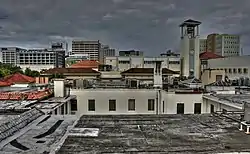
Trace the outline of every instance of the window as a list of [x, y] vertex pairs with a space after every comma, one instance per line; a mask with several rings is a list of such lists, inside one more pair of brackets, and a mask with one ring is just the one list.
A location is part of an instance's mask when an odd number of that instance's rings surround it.
[[232, 73], [232, 71], [233, 70], [229, 69], [229, 73]]
[[233, 72], [233, 73], [237, 73], [236, 69], [234, 67]]
[[201, 114], [201, 103], [195, 103], [194, 106], [194, 114]]
[[184, 114], [184, 103], [177, 103], [177, 114]]
[[135, 99], [129, 99], [128, 102], [128, 111], [135, 111]]
[[238, 73], [241, 74], [242, 73], [242, 69], [240, 68], [238, 68]]
[[116, 111], [116, 100], [109, 100], [109, 111]]
[[71, 111], [77, 111], [77, 100], [75, 99], [74, 98], [71, 102]]
[[222, 113], [227, 113], [227, 110], [226, 109], [222, 109]]
[[248, 73], [248, 69], [246, 68], [243, 69], [244, 74]]
[[155, 104], [154, 106], [155, 103], [155, 100], [153, 99], [148, 99], [148, 111], [154, 111]]
[[210, 107], [210, 113], [214, 113], [214, 105], [211, 104]]
[[88, 101], [88, 111], [95, 111], [95, 100], [93, 99], [89, 100]]

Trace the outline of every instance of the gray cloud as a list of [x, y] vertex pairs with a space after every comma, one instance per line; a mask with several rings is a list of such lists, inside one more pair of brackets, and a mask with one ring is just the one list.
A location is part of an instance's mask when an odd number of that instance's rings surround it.
[[188, 18], [199, 20], [203, 23], [201, 27], [201, 33], [202, 37], [210, 33], [218, 32], [219, 33], [230, 33], [242, 35], [242, 44], [246, 51], [250, 49], [249, 38], [250, 31], [249, 14], [249, 10], [250, 4], [249, 0], [241, 0], [240, 2], [233, 0], [213, 0], [209, 1], [201, 0], [116, 0], [44, 0], [24, 0], [20, 1], [12, 0], [0, 0], [0, 45], [5, 46], [42, 47], [48, 47], [51, 41], [70, 41], [75, 38], [89, 39], [93, 40], [98, 39], [105, 44], [109, 44], [112, 47], [119, 49], [140, 49], [145, 51], [147, 55], [156, 55], [164, 51], [169, 48], [178, 49], [179, 41], [179, 24]]

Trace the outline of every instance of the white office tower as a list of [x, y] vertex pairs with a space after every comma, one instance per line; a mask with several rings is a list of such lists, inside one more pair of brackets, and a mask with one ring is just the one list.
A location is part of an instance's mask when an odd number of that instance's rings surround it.
[[158, 88], [161, 89], [163, 85], [162, 84], [162, 61], [154, 61], [155, 64], [154, 69], [154, 73], [153, 71], [154, 75], [154, 88]]
[[181, 53], [181, 75], [187, 77], [193, 77], [199, 79], [200, 75], [200, 64], [199, 55], [200, 51], [199, 46], [200, 48], [199, 41], [200, 43], [199, 34], [199, 24], [200, 26], [201, 22], [189, 19], [189, 20], [184, 21], [180, 26], [181, 30], [181, 49], [180, 47]]

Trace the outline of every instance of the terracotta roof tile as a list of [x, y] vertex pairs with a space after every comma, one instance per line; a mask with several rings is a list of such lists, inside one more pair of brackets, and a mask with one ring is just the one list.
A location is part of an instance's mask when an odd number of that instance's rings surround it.
[[84, 61], [80, 61], [75, 64], [71, 65], [71, 68], [99, 68], [97, 67], [101, 64], [100, 63], [94, 60], [82, 60]]
[[222, 58], [224, 57], [219, 55], [212, 53], [214, 52], [205, 51], [207, 52], [200, 53], [200, 60], [206, 60], [211, 59]]
[[101, 73], [90, 68], [54, 68], [52, 69], [47, 70], [41, 73], [44, 74], [55, 74], [59, 73], [57, 74], [72, 73], [96, 73], [100, 74]]
[[[152, 68], [131, 68], [127, 70], [122, 72], [121, 74], [128, 73], [142, 73], [153, 74], [154, 69]], [[166, 68], [163, 68], [162, 71], [163, 74], [178, 74], [180, 73]]]
[[18, 83], [20, 84], [29, 83], [33, 83], [35, 82], [35, 78], [30, 77], [22, 74], [20, 73], [16, 73], [12, 75], [10, 75], [4, 78], [4, 81], [12, 84]]
[[0, 81], [0, 87], [6, 87], [11, 85], [12, 84], [4, 81]]

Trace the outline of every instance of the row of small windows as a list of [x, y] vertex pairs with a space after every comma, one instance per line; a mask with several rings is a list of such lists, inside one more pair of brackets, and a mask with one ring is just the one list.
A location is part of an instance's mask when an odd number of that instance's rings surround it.
[[[128, 99], [128, 111], [135, 111], [136, 108], [135, 103], [136, 103], [135, 99]], [[153, 99], [148, 99], [148, 111], [155, 111], [155, 100]], [[114, 99], [110, 99], [109, 102], [109, 111], [116, 111], [116, 100]], [[88, 99], [88, 111], [95, 111], [95, 101], [94, 99], [90, 99], [89, 101]], [[184, 114], [184, 103], [177, 103], [177, 114]], [[195, 103], [194, 106], [194, 114], [201, 114], [201, 103]], [[164, 106], [164, 101], [163, 104]]]
[[[135, 111], [135, 99], [128, 99], [128, 111]], [[155, 109], [155, 100], [153, 99], [148, 99], [148, 111], [154, 111]], [[90, 99], [89, 101], [88, 99], [88, 111], [95, 111], [95, 101], [94, 99]], [[116, 101], [115, 99], [111, 99], [110, 101], [109, 99], [109, 111], [116, 111]]]
[[234, 69], [228, 68], [230, 69], [225, 69], [225, 73], [237, 73], [241, 74], [242, 73], [247, 74], [248, 73], [248, 69], [246, 68], [241, 69], [243, 68], [237, 68], [239, 69], [233, 68]]

